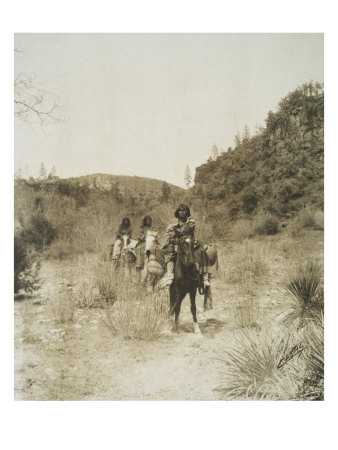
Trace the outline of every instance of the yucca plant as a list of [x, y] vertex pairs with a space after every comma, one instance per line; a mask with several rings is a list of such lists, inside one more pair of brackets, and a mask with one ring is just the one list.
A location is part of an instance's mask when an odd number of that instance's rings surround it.
[[317, 263], [311, 262], [298, 268], [293, 275], [290, 276], [289, 280], [283, 283], [282, 288], [284, 292], [288, 295], [288, 308], [282, 319], [282, 323], [289, 327], [295, 325], [299, 327], [302, 327], [310, 320], [318, 319], [324, 308], [324, 292], [321, 283], [321, 268]]
[[291, 376], [288, 365], [278, 368], [281, 359], [287, 352], [291, 345], [291, 340], [290, 335], [282, 333], [273, 333], [272, 331], [266, 330], [259, 334], [251, 328], [241, 330], [234, 339], [231, 350], [227, 351], [224, 360], [226, 367], [224, 374], [223, 382], [219, 390], [224, 394], [224, 399], [229, 400], [287, 400], [296, 398], [298, 387]]
[[304, 340], [308, 347], [305, 356], [305, 361], [306, 367], [303, 385], [299, 395], [309, 400], [324, 400], [324, 324], [323, 313], [318, 320], [309, 323], [304, 332]]

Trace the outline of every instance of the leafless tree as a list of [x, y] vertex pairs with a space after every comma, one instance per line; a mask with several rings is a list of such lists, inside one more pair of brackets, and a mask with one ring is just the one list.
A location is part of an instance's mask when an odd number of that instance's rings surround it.
[[58, 115], [58, 110], [61, 106], [59, 97], [55, 94], [44, 89], [40, 83], [36, 81], [36, 76], [29, 76], [22, 72], [14, 79], [14, 93], [15, 115], [22, 120], [30, 123], [34, 123], [36, 118], [43, 129], [50, 124], [61, 121], [61, 119]]

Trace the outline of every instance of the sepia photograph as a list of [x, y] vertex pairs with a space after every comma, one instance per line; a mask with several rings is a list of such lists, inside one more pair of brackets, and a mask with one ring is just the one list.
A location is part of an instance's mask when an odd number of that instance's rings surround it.
[[14, 401], [259, 401], [324, 401], [324, 33], [14, 33]]

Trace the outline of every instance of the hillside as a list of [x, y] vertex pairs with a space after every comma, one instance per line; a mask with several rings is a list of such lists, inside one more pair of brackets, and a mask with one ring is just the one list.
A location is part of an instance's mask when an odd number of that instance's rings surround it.
[[79, 254], [85, 251], [102, 251], [107, 243], [115, 239], [116, 231], [123, 216], [128, 215], [132, 221], [133, 235], [137, 237], [142, 219], [145, 215], [151, 214], [158, 229], [162, 231], [172, 219], [174, 206], [183, 198], [185, 190], [162, 181], [140, 177], [120, 176], [101, 174], [95, 174], [76, 178], [62, 179], [55, 177], [39, 180], [15, 179], [15, 219], [16, 235], [20, 234], [28, 244], [33, 245], [37, 251], [47, 250], [51, 256], [60, 256]]
[[195, 185], [189, 193], [191, 199], [202, 200], [230, 220], [259, 213], [271, 213], [279, 217], [291, 217], [297, 211], [308, 204], [323, 210], [324, 172], [324, 94], [322, 85], [309, 83], [288, 94], [279, 104], [276, 112], [269, 112], [266, 121], [266, 125], [256, 136], [243, 138], [234, 149], [229, 149], [214, 160], [211, 159], [206, 163], [196, 168]]

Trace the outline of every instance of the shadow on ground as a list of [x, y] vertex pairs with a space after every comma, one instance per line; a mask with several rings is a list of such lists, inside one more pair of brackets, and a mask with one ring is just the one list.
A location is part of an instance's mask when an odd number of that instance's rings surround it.
[[[221, 321], [213, 318], [210, 318], [203, 322], [199, 322], [199, 326], [202, 333], [204, 337], [213, 338], [214, 338], [217, 333], [226, 325], [226, 322]], [[182, 323], [180, 326], [179, 331], [187, 333], [194, 333], [194, 328], [192, 322], [185, 322], [187, 323]]]

